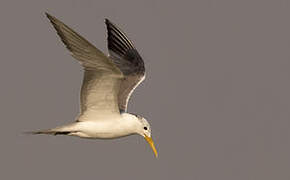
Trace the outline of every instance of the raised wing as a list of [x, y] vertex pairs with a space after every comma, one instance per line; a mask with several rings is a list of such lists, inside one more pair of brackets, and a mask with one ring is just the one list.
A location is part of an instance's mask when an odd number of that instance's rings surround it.
[[120, 88], [120, 83], [124, 78], [123, 74], [115, 64], [99, 50], [86, 40], [66, 25], [54, 17], [46, 13], [47, 16], [53, 25], [61, 39], [66, 46], [71, 52], [73, 57], [81, 63], [85, 70], [83, 83], [81, 91], [81, 113], [78, 121], [96, 120], [100, 119], [105, 116], [109, 116], [120, 115], [118, 104], [118, 96]]
[[105, 21], [107, 28], [108, 36], [107, 41], [108, 39], [108, 47], [110, 56], [114, 62], [126, 77], [122, 80], [120, 90], [118, 96], [119, 106], [120, 112], [127, 111], [127, 107], [129, 99], [131, 95], [134, 90], [145, 78], [145, 69], [144, 62], [138, 52], [134, 47], [132, 43], [122, 31], [117, 26], [112, 23], [107, 19]]

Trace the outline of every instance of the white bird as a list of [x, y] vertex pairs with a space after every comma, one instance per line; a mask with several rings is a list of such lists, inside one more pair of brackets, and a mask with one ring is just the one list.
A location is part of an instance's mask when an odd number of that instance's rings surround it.
[[132, 93], [135, 89], [145, 78], [145, 69], [143, 60], [131, 42], [121, 30], [107, 19], [105, 21], [108, 33], [108, 44], [109, 56], [107, 56], [81, 36], [66, 25], [54, 17], [46, 13], [46, 15], [56, 30], [61, 39], [74, 58], [80, 62], [84, 69], [84, 77], [81, 92], [81, 111], [75, 122], [58, 127], [46, 130], [31, 132], [34, 134], [41, 134], [62, 135], [77, 136], [83, 138], [108, 139], [117, 138], [134, 134], [138, 134], [144, 137], [150, 145], [157, 158], [157, 151], [151, 136], [151, 129], [149, 124], [146, 119], [141, 116], [133, 114], [127, 112], [128, 101]]

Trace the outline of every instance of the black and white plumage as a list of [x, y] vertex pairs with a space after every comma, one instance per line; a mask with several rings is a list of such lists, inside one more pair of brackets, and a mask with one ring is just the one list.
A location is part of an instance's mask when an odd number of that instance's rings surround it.
[[145, 69], [144, 62], [132, 43], [121, 30], [107, 19], [106, 18], [105, 22], [107, 26], [108, 38], [107, 37], [108, 43], [108, 47], [111, 58], [118, 67], [121, 70], [125, 77], [122, 81], [120, 91], [118, 96], [119, 106], [120, 111], [127, 111], [127, 105], [130, 97], [132, 93], [135, 89], [145, 78]]
[[81, 111], [76, 122], [47, 130], [32, 132], [35, 134], [48, 134], [59, 135], [57, 134], [76, 136], [86, 138], [93, 138], [108, 139], [121, 137], [134, 134], [138, 134], [144, 137], [150, 145], [157, 157], [157, 153], [151, 135], [151, 129], [149, 124], [145, 118], [133, 114], [127, 113], [127, 107], [130, 96], [135, 89], [145, 78], [145, 70], [144, 63], [138, 52], [134, 47], [133, 44], [121, 30], [107, 19], [104, 21], [107, 27], [109, 56], [105, 55], [89, 42], [66, 25], [54, 17], [45, 13], [63, 42], [74, 58], [80, 62], [84, 69], [84, 76], [81, 91]]

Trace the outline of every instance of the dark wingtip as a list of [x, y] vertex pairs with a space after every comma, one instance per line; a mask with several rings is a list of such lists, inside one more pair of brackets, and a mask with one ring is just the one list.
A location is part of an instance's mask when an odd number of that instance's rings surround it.
[[105, 23], [107, 27], [107, 28], [111, 26], [115, 27], [117, 25], [113, 25], [115, 24], [113, 23], [107, 18], [105, 18]]
[[56, 22], [59, 22], [59, 20], [55, 17], [46, 12], [45, 13], [46, 17], [48, 18], [53, 25], [55, 25]]
[[104, 19], [106, 20], [104, 20], [106, 24], [110, 22], [111, 21], [107, 18]]
[[45, 12], [46, 17], [51, 20], [51, 19], [55, 18], [47, 12]]

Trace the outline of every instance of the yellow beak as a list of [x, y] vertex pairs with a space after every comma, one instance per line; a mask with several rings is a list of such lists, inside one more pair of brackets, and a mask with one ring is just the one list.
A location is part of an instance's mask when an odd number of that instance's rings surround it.
[[156, 158], [158, 157], [158, 154], [156, 149], [154, 145], [154, 143], [151, 137], [149, 137], [145, 135], [145, 137], [144, 137], [149, 144], [152, 149], [154, 153]]

